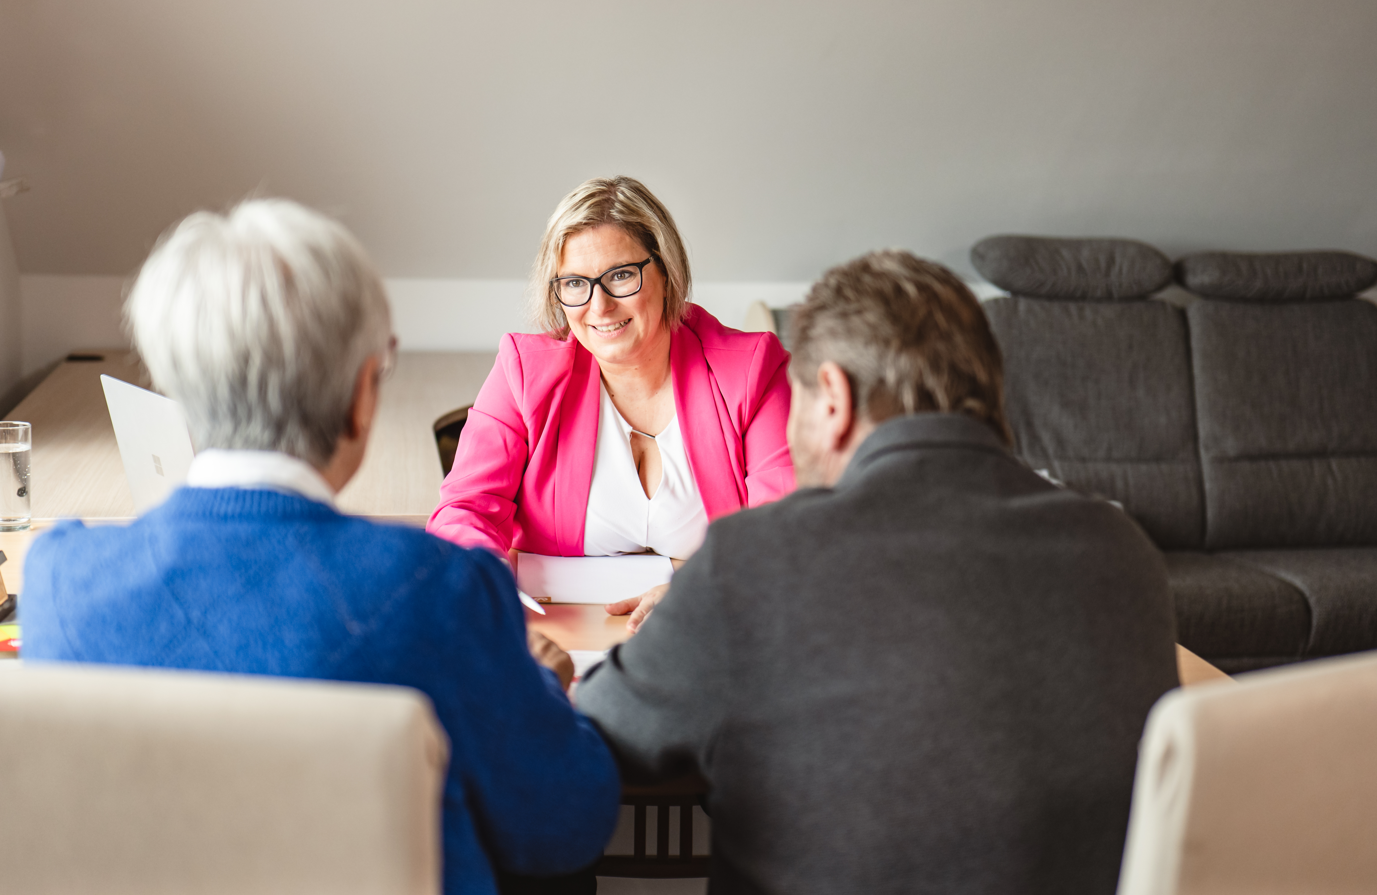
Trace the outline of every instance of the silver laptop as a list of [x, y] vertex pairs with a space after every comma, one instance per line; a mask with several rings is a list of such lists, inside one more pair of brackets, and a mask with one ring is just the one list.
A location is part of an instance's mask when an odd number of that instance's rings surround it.
[[100, 376], [136, 513], [140, 513], [162, 502], [172, 490], [184, 482], [195, 452], [182, 409], [175, 401], [107, 375]]

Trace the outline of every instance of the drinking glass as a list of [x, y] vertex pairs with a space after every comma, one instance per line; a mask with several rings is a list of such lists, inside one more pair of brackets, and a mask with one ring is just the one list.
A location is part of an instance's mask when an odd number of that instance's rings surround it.
[[31, 426], [28, 422], [0, 421], [0, 531], [12, 531], [29, 529], [31, 520], [31, 505], [29, 489], [30, 477], [30, 461], [32, 445]]

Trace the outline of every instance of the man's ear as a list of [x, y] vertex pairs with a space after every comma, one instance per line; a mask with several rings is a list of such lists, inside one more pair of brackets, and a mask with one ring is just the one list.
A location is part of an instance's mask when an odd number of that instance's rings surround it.
[[817, 386], [826, 401], [824, 423], [831, 449], [836, 450], [845, 445], [851, 435], [855, 422], [851, 382], [844, 370], [833, 361], [825, 361], [819, 365], [817, 373]]

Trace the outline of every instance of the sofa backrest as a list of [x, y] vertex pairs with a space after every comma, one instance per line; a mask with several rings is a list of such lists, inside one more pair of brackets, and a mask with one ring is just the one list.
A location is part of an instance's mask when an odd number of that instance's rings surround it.
[[1118, 500], [1161, 547], [1199, 549], [1204, 543], [1204, 511], [1190, 366], [1190, 350], [1184, 315], [1177, 307], [1145, 297], [1170, 283], [1171, 261], [1151, 246], [1128, 240], [1081, 240], [1004, 236], [985, 239], [973, 248], [971, 258], [980, 274], [1012, 295], [983, 303], [1004, 356], [1006, 407], [1019, 452], [1028, 463], [1075, 488]]
[[1206, 505], [1206, 544], [1210, 549], [1360, 545], [1377, 545], [1377, 307], [1353, 295], [1377, 282], [1377, 261], [1346, 253], [1308, 252], [1279, 254], [1212, 253], [1189, 256], [1176, 263], [1176, 277], [1183, 287], [1205, 299], [1187, 308]]
[[66, 892], [228, 893], [243, 892], [438, 893], [441, 883], [440, 815], [449, 746], [424, 694], [400, 687], [101, 666], [40, 665], [0, 671], [0, 841], [5, 847], [0, 890], [31, 893]]

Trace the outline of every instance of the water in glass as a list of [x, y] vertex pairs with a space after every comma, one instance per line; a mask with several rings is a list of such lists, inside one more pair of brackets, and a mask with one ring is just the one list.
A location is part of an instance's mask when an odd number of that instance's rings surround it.
[[0, 423], [0, 531], [10, 531], [28, 529], [31, 520], [30, 473], [31, 441], [27, 424], [21, 428], [11, 423]]

